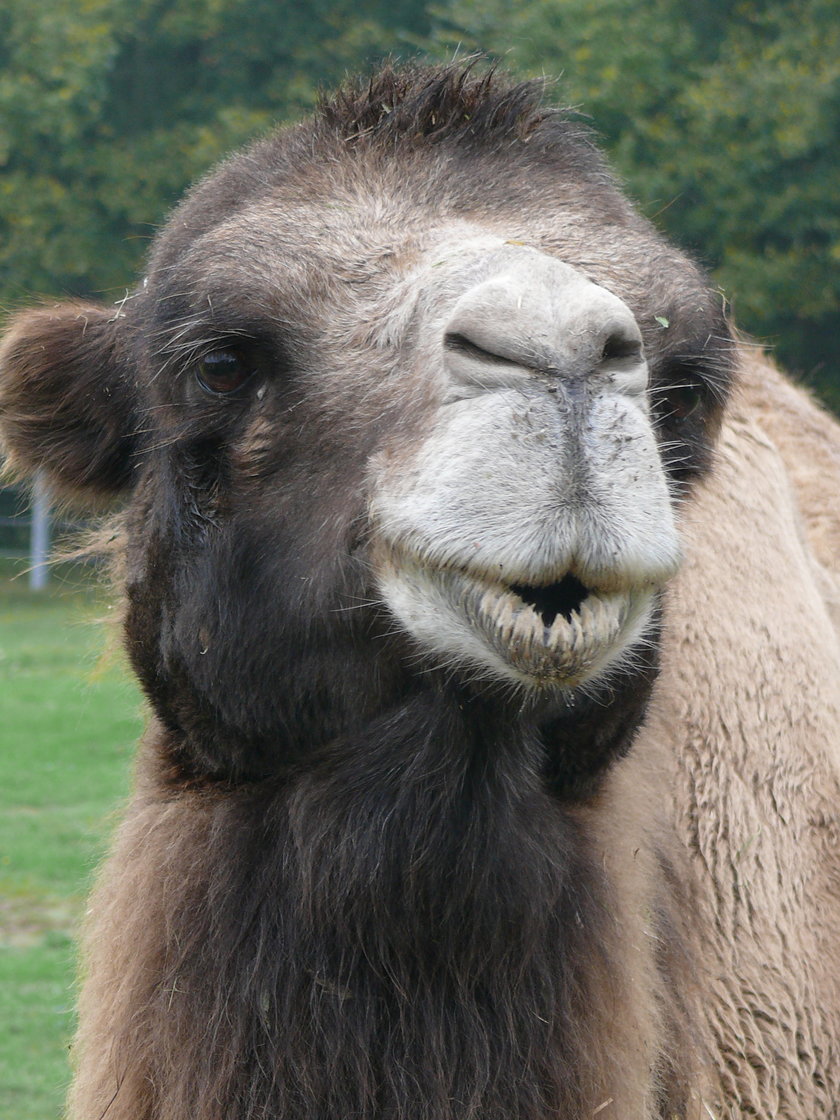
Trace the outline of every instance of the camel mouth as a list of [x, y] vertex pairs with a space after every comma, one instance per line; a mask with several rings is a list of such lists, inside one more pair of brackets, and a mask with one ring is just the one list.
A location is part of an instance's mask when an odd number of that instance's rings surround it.
[[624, 644], [620, 639], [638, 605], [630, 592], [608, 593], [588, 588], [571, 573], [547, 585], [487, 584], [461, 573], [449, 582], [469, 622], [500, 658], [519, 674], [531, 681], [575, 686], [590, 677], [607, 663]]
[[423, 644], [444, 655], [449, 665], [459, 660], [490, 671], [491, 676], [532, 686], [557, 686], [571, 689], [597, 676], [642, 636], [652, 615], [655, 591], [651, 588], [610, 591], [588, 587], [571, 572], [544, 584], [505, 583], [465, 569], [434, 568], [409, 558], [392, 556], [386, 571], [379, 571], [383, 597], [408, 631]]
[[571, 573], [567, 573], [560, 581], [543, 586], [535, 586], [511, 584], [509, 589], [542, 618], [545, 627], [550, 629], [559, 614], [569, 622], [590, 594], [589, 589]]

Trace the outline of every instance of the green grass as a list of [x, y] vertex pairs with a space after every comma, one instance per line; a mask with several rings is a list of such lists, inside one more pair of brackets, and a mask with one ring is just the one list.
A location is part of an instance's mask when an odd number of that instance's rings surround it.
[[0, 565], [0, 1120], [55, 1120], [60, 1116], [69, 1070], [66, 1052], [73, 1026], [75, 935], [94, 868], [103, 853], [115, 811], [127, 794], [133, 746], [141, 725], [139, 694], [118, 654], [106, 652], [106, 629], [98, 622], [109, 609], [88, 578], [57, 573], [46, 592], [30, 593], [24, 577], [13, 578], [13, 564]]

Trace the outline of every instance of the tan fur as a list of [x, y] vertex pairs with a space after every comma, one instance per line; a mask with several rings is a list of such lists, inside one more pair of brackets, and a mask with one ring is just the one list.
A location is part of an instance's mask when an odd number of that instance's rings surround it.
[[749, 356], [743, 364], [742, 386], [724, 428], [713, 475], [701, 485], [683, 520], [686, 562], [669, 595], [662, 671], [647, 727], [625, 769], [659, 765], [659, 799], [683, 851], [691, 900], [685, 928], [693, 942], [700, 1026], [715, 1070], [710, 1109], [716, 1118], [755, 1116], [773, 1120], [835, 1117], [840, 1103], [840, 941], [840, 832], [840, 642], [830, 614], [840, 583], [838, 496], [840, 492], [840, 429], [766, 363]]

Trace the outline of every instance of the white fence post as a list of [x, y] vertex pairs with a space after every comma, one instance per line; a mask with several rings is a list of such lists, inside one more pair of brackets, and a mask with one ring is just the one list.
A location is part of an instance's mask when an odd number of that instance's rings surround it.
[[50, 528], [49, 519], [49, 500], [46, 486], [40, 473], [36, 478], [33, 492], [31, 514], [29, 584], [31, 590], [41, 590], [46, 587], [48, 580], [48, 559]]

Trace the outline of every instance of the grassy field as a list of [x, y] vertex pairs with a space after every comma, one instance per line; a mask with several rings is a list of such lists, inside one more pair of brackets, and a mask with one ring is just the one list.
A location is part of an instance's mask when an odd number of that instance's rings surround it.
[[75, 935], [94, 867], [103, 851], [115, 811], [127, 792], [133, 746], [141, 725], [141, 701], [118, 654], [106, 651], [106, 628], [97, 622], [107, 613], [107, 601], [80, 575], [57, 574], [47, 592], [31, 593], [8, 561], [0, 569], [0, 1120], [55, 1120], [60, 1116], [68, 1074], [67, 1047], [72, 1031]]

